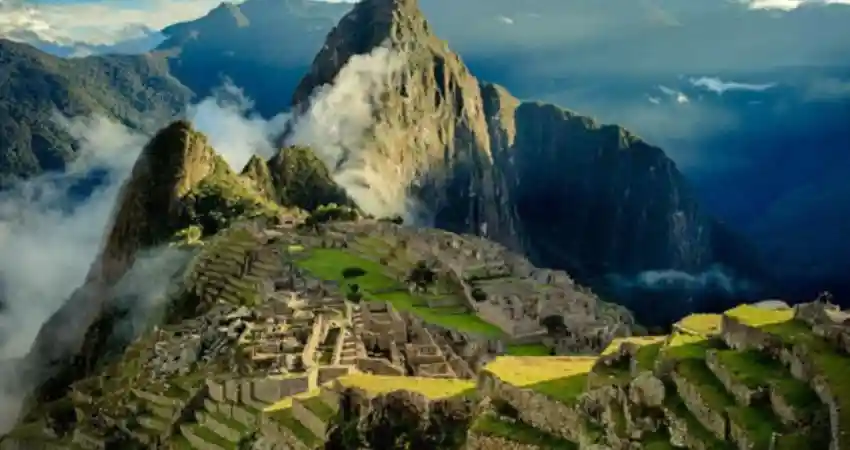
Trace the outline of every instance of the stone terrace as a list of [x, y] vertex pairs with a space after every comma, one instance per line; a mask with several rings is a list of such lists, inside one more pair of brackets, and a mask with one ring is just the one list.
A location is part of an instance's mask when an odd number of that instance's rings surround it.
[[[550, 358], [547, 367], [539, 366], [534, 359], [498, 358], [479, 375], [479, 391], [519, 412], [519, 421], [497, 413], [494, 420], [508, 420], [492, 432], [511, 426], [529, 426], [540, 432], [581, 445], [602, 444], [617, 449], [645, 448], [651, 443], [659, 448], [766, 450], [850, 450], [850, 384], [846, 375], [850, 370], [850, 357], [845, 346], [850, 328], [844, 322], [846, 314], [822, 302], [781, 308], [744, 305], [720, 315], [702, 314], [683, 319], [671, 336], [616, 339], [599, 359], [569, 361]], [[555, 370], [546, 369], [553, 364], [563, 366]]]

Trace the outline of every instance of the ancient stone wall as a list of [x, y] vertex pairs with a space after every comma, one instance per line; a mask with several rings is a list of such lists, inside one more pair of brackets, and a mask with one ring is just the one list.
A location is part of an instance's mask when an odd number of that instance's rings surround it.
[[304, 367], [309, 368], [316, 365], [316, 348], [323, 339], [326, 328], [324, 316], [318, 314], [314, 319], [310, 336], [305, 344], [302, 354], [302, 359]]
[[529, 389], [521, 388], [505, 383], [489, 372], [483, 371], [478, 375], [478, 390], [481, 395], [505, 401], [518, 410], [520, 420], [534, 427], [571, 441], [579, 442], [583, 423], [581, 415], [577, 409], [555, 400]]
[[361, 371], [369, 373], [374, 373], [378, 375], [388, 375], [401, 376], [405, 375], [405, 368], [393, 364], [387, 360], [382, 358], [361, 358], [357, 360], [357, 368]]
[[531, 444], [525, 444], [495, 436], [490, 436], [474, 432], [470, 432], [463, 450], [544, 450], [542, 447]]
[[847, 447], [847, 442], [850, 442], [850, 430], [841, 430], [840, 408], [838, 400], [832, 391], [828, 382], [819, 376], [812, 379], [812, 387], [820, 399], [827, 407], [830, 419], [830, 450], [838, 450]]
[[738, 350], [764, 350], [773, 355], [777, 354], [775, 350], [782, 347], [781, 342], [775, 337], [758, 329], [742, 324], [733, 318], [723, 315], [721, 321], [721, 336], [724, 341], [730, 348]]
[[318, 369], [318, 377], [317, 384], [322, 385], [329, 381], [330, 381], [353, 372], [353, 366], [341, 366], [339, 367], [322, 367]]
[[507, 334], [511, 336], [516, 335], [515, 325], [517, 324], [507, 316], [502, 305], [492, 303], [490, 298], [489, 298], [481, 302], [475, 302], [474, 312], [485, 321], [490, 323], [500, 328]]
[[718, 411], [711, 408], [701, 394], [700, 388], [689, 381], [680, 375], [674, 370], [671, 375], [673, 381], [676, 386], [678, 394], [691, 412], [698, 421], [720, 440], [725, 440], [728, 432], [728, 421], [724, 411]]
[[807, 303], [799, 304], [794, 306], [794, 318], [804, 322], [811, 326], [819, 325], [820, 324], [833, 323], [825, 309], [825, 305], [817, 302]]
[[226, 380], [222, 381], [211, 379], [206, 381], [208, 391], [210, 398], [217, 402], [243, 403], [250, 405], [254, 403], [269, 404], [277, 401], [282, 398], [304, 392], [311, 388], [310, 376], [306, 373], [304, 376], [295, 378], [273, 377], [242, 380]]
[[315, 436], [325, 436], [328, 425], [301, 402], [298, 398], [293, 398], [291, 409], [294, 418], [311, 431]]
[[715, 350], [709, 350], [706, 354], [706, 365], [717, 378], [724, 386], [728, 392], [732, 394], [741, 405], [748, 406], [767, 398], [767, 391], [762, 389], [753, 389], [742, 383], [738, 382], [730, 371], [721, 362]]
[[331, 365], [336, 365], [340, 364], [342, 357], [344, 345], [349, 334], [351, 331], [345, 328], [341, 328], [339, 332], [335, 343], [331, 360]]

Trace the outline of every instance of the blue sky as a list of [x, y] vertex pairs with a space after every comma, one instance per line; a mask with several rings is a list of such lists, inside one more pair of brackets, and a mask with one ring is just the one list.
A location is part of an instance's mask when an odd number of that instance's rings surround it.
[[64, 43], [76, 41], [94, 44], [110, 44], [121, 40], [139, 36], [142, 26], [157, 30], [176, 22], [191, 20], [201, 16], [221, 2], [221, 0], [25, 0], [0, 0], [0, 35], [12, 35], [26, 31], [38, 34], [41, 39], [59, 43]]
[[[173, 23], [190, 20], [201, 16], [219, 4], [222, 0], [0, 0], [0, 36], [12, 37], [23, 32], [34, 33], [44, 40], [59, 43], [80, 42], [92, 44], [110, 44], [140, 35], [142, 27], [158, 30]], [[755, 7], [771, 7], [789, 9], [805, 1], [838, 2], [846, 3], [850, 0], [725, 0], [749, 3]], [[350, 2], [354, 0], [317, 0], [321, 1]], [[233, 0], [238, 3], [245, 0]]]

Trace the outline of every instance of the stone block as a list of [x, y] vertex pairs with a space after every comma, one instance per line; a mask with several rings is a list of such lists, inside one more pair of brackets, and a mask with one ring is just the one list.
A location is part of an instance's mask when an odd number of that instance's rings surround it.
[[238, 403], [240, 400], [240, 382], [237, 380], [227, 380], [224, 382], [225, 392], [225, 397], [227, 401], [234, 403]]
[[253, 381], [253, 388], [254, 396], [260, 401], [267, 403], [272, 403], [277, 401], [284, 397], [281, 392], [281, 386], [278, 380], [272, 379], [258, 379]]
[[232, 405], [232, 418], [237, 421], [241, 423], [247, 427], [255, 427], [258, 422], [258, 418], [257, 413], [241, 406], [237, 405]]
[[225, 401], [225, 393], [224, 386], [220, 383], [216, 381], [211, 379], [207, 379], [206, 382], [210, 398], [216, 402], [221, 402]]

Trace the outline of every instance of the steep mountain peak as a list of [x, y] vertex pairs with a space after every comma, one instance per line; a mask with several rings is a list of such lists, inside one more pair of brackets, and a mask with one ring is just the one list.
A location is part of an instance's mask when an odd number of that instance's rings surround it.
[[408, 191], [418, 202], [395, 202], [390, 208], [409, 208], [414, 203], [416, 211], [381, 211], [382, 214], [418, 215], [420, 208], [428, 215], [445, 210], [452, 200], [480, 194], [467, 210], [479, 219], [472, 221], [460, 217], [448, 229], [477, 233], [479, 223], [488, 222], [491, 236], [502, 236], [508, 241], [515, 232], [510, 218], [502, 215], [497, 209], [500, 202], [493, 191], [484, 188], [486, 167], [491, 166], [490, 138], [478, 83], [458, 56], [450, 50], [446, 43], [432, 34], [425, 18], [414, 0], [366, 0], [356, 5], [327, 36], [325, 44], [314, 59], [310, 71], [302, 80], [294, 94], [294, 109], [304, 111], [323, 85], [335, 84], [343, 86], [343, 91], [353, 82], [369, 88], [357, 87], [371, 108], [370, 121], [355, 143], [346, 142], [347, 165], [362, 166], [381, 174], [381, 183]]
[[275, 199], [274, 188], [271, 174], [267, 162], [257, 155], [252, 155], [248, 162], [243, 169], [241, 175], [252, 182], [257, 191], [271, 200]]
[[[334, 27], [293, 96], [295, 111], [306, 111], [311, 104], [323, 101], [342, 105], [353, 98], [350, 92], [366, 98], [370, 110], [361, 137], [339, 145], [345, 158], [340, 166], [366, 167], [380, 173], [381, 184], [407, 193], [408, 199], [399, 208], [412, 209], [392, 213], [429, 219], [438, 227], [456, 232], [481, 235], [528, 254], [535, 263], [566, 269], [582, 283], [599, 283], [612, 275], [630, 277], [647, 270], [679, 270], [696, 273], [727, 263], [747, 274], [752, 268], [730, 258], [725, 248], [734, 247], [733, 238], [718, 231], [715, 222], [704, 214], [684, 177], [663, 151], [618, 126], [601, 124], [591, 118], [550, 104], [520, 101], [500, 86], [479, 82], [447, 44], [433, 35], [415, 0], [366, 0], [358, 4]], [[344, 95], [329, 99], [335, 89]]]
[[195, 131], [187, 120], [178, 120], [158, 132], [142, 151], [133, 168], [130, 176], [119, 195], [113, 217], [113, 222], [108, 232], [100, 262], [91, 275], [101, 279], [108, 284], [115, 282], [131, 263], [134, 254], [141, 248], [155, 247], [172, 234], [180, 211], [180, 200], [215, 169], [217, 156], [203, 135]]
[[326, 165], [320, 161], [314, 152], [309, 148], [301, 146], [291, 146], [279, 150], [266, 164], [270, 175], [274, 198], [279, 204], [311, 211], [316, 209], [320, 206], [332, 203], [351, 206], [353, 203], [342, 188], [334, 182]]

